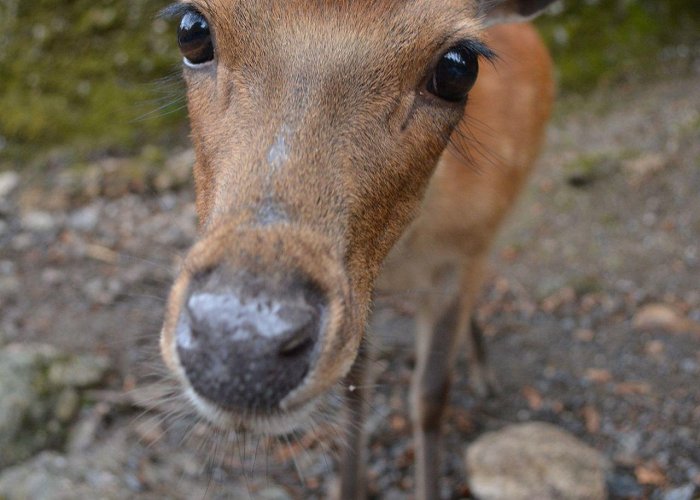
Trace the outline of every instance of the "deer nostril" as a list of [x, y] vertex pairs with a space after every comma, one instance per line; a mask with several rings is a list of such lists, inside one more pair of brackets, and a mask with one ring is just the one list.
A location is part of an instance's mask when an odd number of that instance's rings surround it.
[[298, 331], [288, 340], [281, 344], [278, 353], [279, 355], [288, 358], [299, 357], [305, 354], [313, 347], [314, 341], [310, 328], [303, 328], [302, 330]]
[[297, 306], [290, 307], [283, 307], [280, 311], [280, 317], [287, 325], [287, 332], [280, 341], [277, 351], [279, 355], [289, 358], [300, 356], [307, 353], [309, 349], [313, 346], [317, 328], [318, 328], [317, 313], [310, 308]]

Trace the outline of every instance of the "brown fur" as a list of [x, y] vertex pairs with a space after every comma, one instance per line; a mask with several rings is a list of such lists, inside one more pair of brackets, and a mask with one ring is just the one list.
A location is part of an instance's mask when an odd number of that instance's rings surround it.
[[[198, 159], [194, 169], [202, 235], [189, 254], [171, 294], [161, 340], [164, 359], [174, 372], [182, 374], [172, 336], [192, 276], [220, 264], [282, 279], [300, 272], [314, 279], [328, 298], [330, 320], [321, 336], [320, 355], [303, 385], [284, 400], [282, 410], [294, 410], [324, 394], [346, 375], [354, 363], [364, 335], [371, 296], [377, 285], [386, 290], [422, 290], [418, 319], [418, 359], [413, 402], [418, 453], [418, 496], [432, 499], [437, 491], [437, 436], [457, 344], [468, 329], [472, 306], [481, 284], [487, 253], [501, 222], [520, 191], [538, 153], [553, 97], [550, 58], [533, 28], [525, 24], [496, 27], [483, 34], [476, 3], [463, 0], [205, 0], [194, 2], [212, 24], [218, 56], [216, 68], [186, 72], [192, 133]], [[440, 101], [425, 90], [431, 70], [440, 56], [456, 42], [466, 38], [484, 40], [500, 55], [494, 66], [482, 61], [479, 82], [470, 94], [466, 109]], [[343, 497], [362, 497], [360, 433], [355, 434], [343, 472]], [[473, 355], [475, 383], [483, 389], [490, 379], [485, 366]], [[363, 380], [357, 369], [349, 376]]]

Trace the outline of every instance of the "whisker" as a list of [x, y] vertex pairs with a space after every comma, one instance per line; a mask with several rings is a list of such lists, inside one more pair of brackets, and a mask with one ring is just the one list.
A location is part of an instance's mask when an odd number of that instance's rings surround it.
[[152, 299], [162, 303], [166, 303], [168, 298], [150, 294], [140, 293], [123, 293], [119, 295], [124, 297], [135, 298], [139, 298]]
[[287, 435], [282, 436], [286, 441], [290, 456], [291, 457], [298, 476], [300, 482], [303, 488], [306, 483], [302, 472], [296, 459], [296, 455], [295, 454], [294, 449]]
[[258, 452], [260, 444], [262, 437], [258, 436], [257, 439], [255, 448], [253, 456], [253, 460], [251, 470], [251, 475], [254, 475], [255, 471], [255, 468], [257, 460]]

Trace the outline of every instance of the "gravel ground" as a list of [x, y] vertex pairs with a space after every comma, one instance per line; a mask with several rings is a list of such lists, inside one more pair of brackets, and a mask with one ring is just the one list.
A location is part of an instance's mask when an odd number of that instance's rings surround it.
[[[486, 332], [493, 366], [503, 389], [497, 398], [479, 401], [468, 388], [465, 361], [461, 359], [446, 425], [445, 498], [470, 498], [462, 461], [465, 447], [485, 431], [498, 429], [509, 423], [536, 420], [558, 424], [601, 452], [611, 462], [608, 484], [612, 498], [691, 498], [700, 492], [700, 126], [700, 76], [603, 92], [584, 99], [562, 100], [540, 168], [501, 239], [490, 278], [478, 308], [478, 317]], [[89, 173], [119, 170], [118, 160], [103, 160], [94, 170], [69, 177], [60, 161], [37, 174], [22, 174], [18, 188], [11, 173], [0, 177], [0, 255], [0, 343], [44, 341], [67, 351], [104, 354], [112, 360], [113, 372], [106, 387], [92, 392], [63, 455], [41, 455], [30, 467], [62, 476], [75, 490], [109, 488], [108, 498], [240, 498], [325, 498], [332, 487], [336, 429], [326, 425], [284, 443], [218, 440], [215, 446], [205, 426], [182, 416], [164, 419], [163, 413], [177, 413], [175, 401], [158, 402], [161, 412], [145, 410], [155, 403], [150, 383], [158, 380], [157, 338], [167, 289], [179, 258], [194, 238], [196, 228], [191, 189], [170, 178], [130, 180], [119, 189]], [[413, 454], [407, 397], [412, 361], [411, 317], [391, 300], [379, 301], [372, 330], [383, 340], [375, 367], [377, 379], [370, 420], [370, 489], [375, 498], [406, 498], [412, 490]], [[179, 175], [189, 155], [174, 156], [173, 176]]]

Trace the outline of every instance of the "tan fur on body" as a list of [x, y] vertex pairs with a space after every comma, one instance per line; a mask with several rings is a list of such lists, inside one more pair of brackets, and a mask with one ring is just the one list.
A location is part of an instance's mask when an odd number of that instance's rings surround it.
[[[161, 338], [162, 354], [169, 367], [190, 387], [175, 346], [175, 332], [187, 298], [200, 274], [221, 272], [223, 276], [252, 276], [279, 290], [303, 280], [313, 283], [325, 297], [324, 321], [313, 363], [302, 384], [285, 397], [275, 411], [239, 413], [213, 405], [189, 391], [201, 412], [219, 424], [261, 432], [282, 432], [302, 423], [293, 420], [312, 411], [319, 399], [343, 379], [361, 388], [366, 360], [361, 347], [374, 288], [397, 291], [422, 290], [418, 319], [418, 354], [412, 406], [417, 444], [417, 493], [420, 498], [436, 498], [439, 476], [439, 427], [457, 346], [470, 327], [471, 310], [482, 281], [488, 251], [501, 222], [518, 195], [539, 151], [553, 96], [550, 58], [533, 28], [526, 24], [497, 26], [483, 33], [477, 3], [464, 0], [300, 1], [210, 0], [193, 4], [211, 23], [218, 58], [212, 67], [185, 71], [193, 140], [198, 158], [194, 169], [202, 236], [189, 254], [172, 291]], [[499, 56], [493, 66], [482, 60], [479, 79], [465, 107], [441, 101], [424, 89], [439, 56], [462, 39], [484, 40]], [[362, 432], [351, 431], [349, 449], [342, 468], [342, 497], [362, 498]], [[484, 391], [492, 381], [471, 335], [472, 373], [476, 386]], [[521, 7], [526, 15], [548, 2], [508, 2], [502, 8], [508, 16]], [[355, 418], [363, 418], [365, 394], [348, 394]]]

